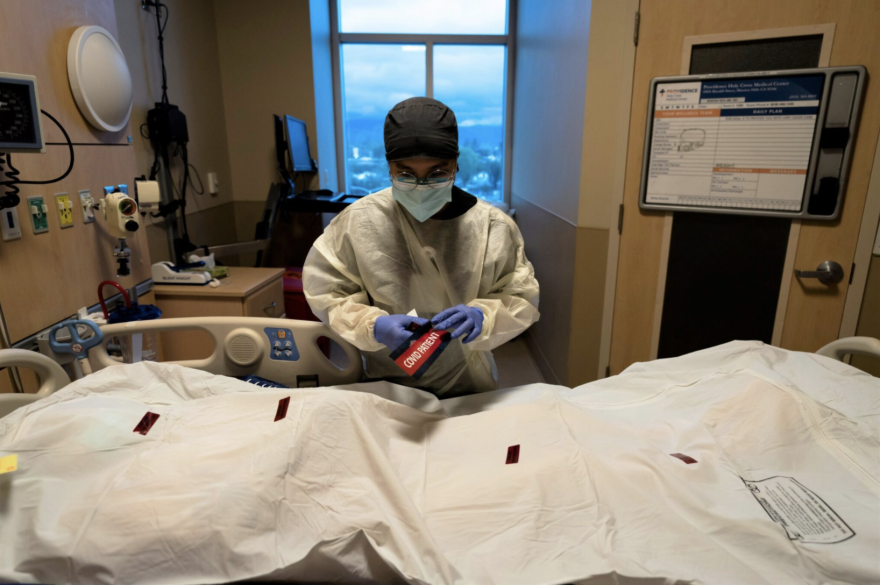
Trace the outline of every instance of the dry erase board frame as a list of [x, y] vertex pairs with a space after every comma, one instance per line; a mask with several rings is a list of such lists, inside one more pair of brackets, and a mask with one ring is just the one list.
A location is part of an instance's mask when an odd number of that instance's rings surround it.
[[[640, 209], [798, 218], [820, 220], [836, 220], [841, 209], [867, 74], [863, 66], [852, 66], [744, 73], [662, 77], [651, 79], [639, 200]], [[736, 166], [715, 167], [716, 159], [711, 160], [709, 193], [704, 196], [680, 193], [653, 194], [648, 202], [648, 191], [652, 163], [657, 163], [654, 169], [663, 169], [663, 154], [672, 152], [666, 136], [655, 161], [653, 146], [656, 106], [664, 107], [662, 117], [685, 115], [685, 111], [696, 112], [695, 104], [701, 106], [700, 111], [709, 111], [702, 102], [703, 83], [723, 96], [725, 85], [735, 81], [742, 86], [745, 93], [754, 92], [755, 105], [781, 116], [787, 115], [785, 109], [774, 110], [759, 101], [763, 91], [767, 83], [784, 84], [794, 78], [821, 79], [820, 100], [813, 128], [806, 171], [754, 168], [742, 168], [740, 173], [735, 172]], [[783, 175], [805, 175], [800, 201], [771, 202], [762, 198], [765, 208], [733, 207], [712, 203], [727, 199], [729, 205], [748, 205], [750, 200], [738, 191], [754, 173], [756, 186], [765, 174], [765, 185], [773, 185], [772, 181], [791, 181]], [[731, 124], [743, 117], [760, 114], [759, 107], [750, 108], [746, 98], [718, 98], [718, 113], [707, 117], [731, 117]], [[676, 150], [686, 154], [705, 146], [706, 137], [697, 132], [686, 141], [683, 135], [687, 129], [682, 131]], [[662, 103], [658, 104], [658, 87], [662, 84], [685, 84], [689, 92], [665, 92]], [[745, 125], [730, 153], [744, 152], [742, 135], [749, 133]], [[705, 173], [706, 153], [701, 153], [703, 164], [695, 165], [699, 172]], [[845, 111], [848, 106], [848, 120], [841, 122], [841, 107]], [[791, 100], [772, 100], [791, 108]], [[719, 193], [731, 193], [727, 198], [720, 194], [710, 195], [716, 185]], [[667, 194], [672, 201], [656, 201]], [[816, 81], [804, 82], [815, 87]], [[692, 93], [697, 86], [695, 103]], [[848, 94], [852, 98], [848, 104], [845, 99]], [[855, 75], [854, 87], [844, 82], [852, 82]], [[806, 132], [801, 123], [800, 134]], [[829, 109], [833, 94], [834, 106]], [[682, 109], [674, 107], [683, 104]]]

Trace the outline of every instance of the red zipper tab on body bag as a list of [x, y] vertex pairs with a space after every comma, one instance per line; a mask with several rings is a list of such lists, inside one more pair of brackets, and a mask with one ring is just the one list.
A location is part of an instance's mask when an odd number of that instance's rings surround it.
[[133, 432], [141, 434], [146, 436], [154, 424], [159, 419], [160, 415], [152, 412], [147, 412], [133, 430]]
[[520, 445], [514, 445], [509, 447], [507, 453], [506, 464], [514, 464], [518, 463], [520, 450]]

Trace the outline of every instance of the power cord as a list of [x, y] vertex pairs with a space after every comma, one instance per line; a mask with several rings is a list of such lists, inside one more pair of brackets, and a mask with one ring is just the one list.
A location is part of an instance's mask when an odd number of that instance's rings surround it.
[[5, 195], [0, 196], [0, 210], [15, 207], [19, 204], [20, 198], [18, 194], [20, 191], [16, 185], [19, 175], [19, 171], [12, 166], [7, 154], [0, 153], [0, 165], [7, 167], [5, 174], [9, 180], [2, 183], [7, 189]]
[[186, 207], [187, 203], [186, 196], [187, 183], [189, 182], [189, 173], [188, 152], [186, 144], [179, 144], [179, 153], [182, 159], [184, 166], [184, 172], [180, 192], [179, 194], [181, 203], [181, 217], [183, 229], [183, 236], [188, 239], [188, 229], [186, 215]]
[[[183, 175], [179, 191], [172, 177], [171, 184], [172, 189], [178, 197], [165, 206], [160, 206], [159, 214], [151, 214], [153, 218], [173, 216], [180, 211], [182, 233], [180, 238], [175, 239], [174, 245], [176, 258], [180, 260], [185, 253], [197, 249], [189, 240], [186, 212], [187, 200], [187, 185], [191, 186], [193, 191], [200, 195], [204, 193], [204, 186], [197, 169], [189, 163], [186, 142], [178, 143], [174, 152], [169, 158], [163, 146], [165, 154], [160, 157], [160, 149], [154, 145], [155, 151], [154, 161], [150, 173], [150, 180], [154, 180], [158, 174], [162, 165], [169, 166], [167, 170], [170, 175], [172, 159], [179, 156], [183, 163]], [[159, 51], [162, 73], [162, 94], [161, 103], [170, 106], [167, 90], [167, 73], [165, 64], [164, 33], [169, 20], [170, 12], [167, 6], [160, 0], [143, 0], [144, 7], [154, 7], [156, 11], [156, 19], [158, 31]], [[200, 189], [197, 190], [190, 176], [190, 168], [194, 171], [199, 182]], [[161, 12], [163, 8], [165, 12], [163, 21]]]
[[[169, 103], [167, 92], [167, 74], [165, 65], [164, 42], [164, 34], [169, 18], [170, 12], [167, 6], [159, 0], [146, 0], [143, 7], [154, 7], [156, 10], [156, 19], [158, 31], [159, 50], [162, 72], [162, 95], [161, 102], [167, 104]], [[161, 17], [161, 11], [163, 8], [165, 12], [164, 22]]]
[[[169, 103], [167, 91], [167, 72], [165, 63], [164, 40], [164, 32], [168, 22], [170, 14], [168, 7], [159, 0], [146, 0], [143, 7], [154, 7], [156, 11], [156, 17], [158, 33], [159, 51], [162, 74], [162, 96], [160, 101], [165, 104]], [[160, 162], [158, 149], [154, 157], [154, 161], [150, 173], [150, 180], [154, 180], [159, 172]], [[143, 124], [140, 128], [141, 137], [148, 138], [150, 137], [143, 134], [143, 127], [147, 124]], [[165, 10], [164, 22], [161, 17], [161, 10]]]
[[198, 169], [194, 165], [190, 163], [188, 166], [194, 171], [195, 175], [198, 180], [200, 188], [197, 190], [194, 184], [190, 178], [190, 185], [195, 193], [198, 195], [204, 195], [205, 190], [204, 185], [200, 176]]
[[61, 131], [65, 139], [69, 150], [70, 158], [68, 168], [60, 177], [51, 180], [35, 181], [23, 180], [19, 179], [20, 171], [13, 165], [12, 160], [11, 153], [0, 153], [0, 163], [8, 169], [4, 172], [8, 180], [0, 182], [0, 184], [7, 188], [5, 195], [0, 196], [0, 209], [13, 208], [17, 206], [20, 202], [19, 190], [18, 185], [28, 184], [33, 185], [44, 185], [56, 183], [65, 179], [71, 172], [74, 166], [75, 158], [73, 143], [65, 129], [55, 117], [43, 110], [40, 110], [42, 114], [46, 116], [56, 124]]

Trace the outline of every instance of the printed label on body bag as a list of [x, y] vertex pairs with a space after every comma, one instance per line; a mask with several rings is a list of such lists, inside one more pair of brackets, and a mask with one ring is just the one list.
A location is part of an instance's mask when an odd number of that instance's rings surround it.
[[773, 521], [780, 523], [790, 540], [806, 543], [829, 544], [843, 542], [855, 536], [855, 532], [844, 521], [823, 499], [793, 478], [785, 476], [776, 476], [761, 480], [742, 480]]
[[405, 372], [417, 380], [421, 378], [428, 369], [450, 343], [451, 334], [446, 331], [435, 331], [429, 321], [425, 325], [415, 328], [411, 337], [390, 354], [391, 359]]

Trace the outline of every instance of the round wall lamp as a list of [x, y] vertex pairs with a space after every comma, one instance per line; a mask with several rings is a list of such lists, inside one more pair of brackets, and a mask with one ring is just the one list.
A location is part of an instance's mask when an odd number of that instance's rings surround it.
[[80, 112], [97, 130], [115, 132], [125, 128], [131, 112], [133, 95], [131, 75], [123, 53], [115, 38], [104, 28], [97, 26], [82, 26], [75, 31], [70, 41], [68, 49], [68, 73], [71, 89]]

